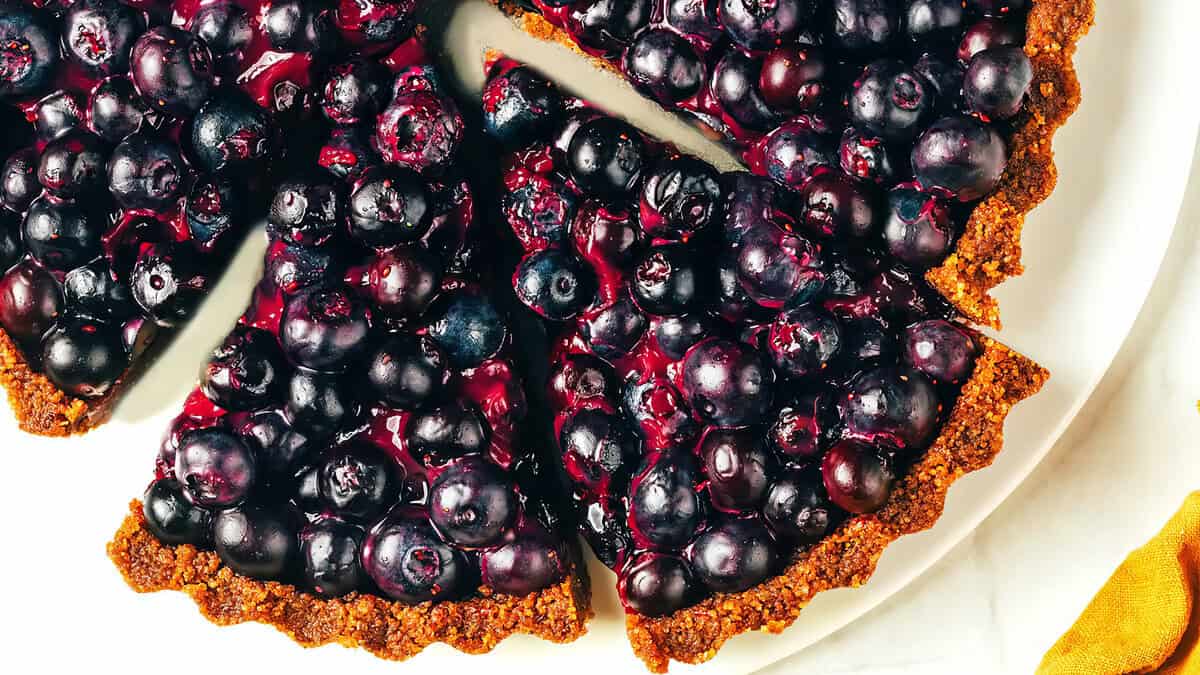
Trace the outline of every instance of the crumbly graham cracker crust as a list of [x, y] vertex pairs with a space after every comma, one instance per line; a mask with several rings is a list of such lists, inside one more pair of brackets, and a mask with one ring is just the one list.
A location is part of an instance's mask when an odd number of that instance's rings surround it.
[[857, 587], [867, 582], [886, 546], [899, 537], [931, 528], [942, 513], [947, 490], [957, 478], [990, 465], [1003, 446], [1003, 423], [1012, 406], [1038, 392], [1050, 375], [1042, 367], [990, 338], [981, 338], [983, 349], [974, 369], [938, 439], [898, 484], [883, 507], [875, 513], [852, 518], [793, 562], [782, 574], [742, 593], [715, 595], [698, 604], [661, 618], [627, 615], [627, 632], [634, 651], [653, 672], [665, 672], [671, 660], [697, 664], [712, 658], [729, 637], [752, 630], [781, 631], [794, 622], [803, 607], [819, 592], [840, 587]]
[[238, 575], [222, 564], [216, 553], [185, 545], [172, 547], [162, 544], [145, 528], [141, 505], [135, 500], [126, 519], [106, 549], [128, 584], [138, 592], [181, 590], [195, 601], [203, 615], [215, 624], [228, 625], [251, 621], [272, 625], [302, 646], [313, 647], [331, 643], [362, 648], [383, 659], [400, 660], [414, 656], [431, 643], [444, 642], [466, 653], [485, 653], [514, 633], [528, 633], [552, 642], [571, 642], [583, 634], [593, 613], [590, 602], [590, 588], [584, 567], [577, 563], [564, 581], [529, 596], [513, 597], [481, 589], [481, 596], [462, 601], [410, 605], [367, 594], [352, 594], [338, 599], [323, 599], [282, 583], [259, 581]]
[[83, 433], [108, 421], [116, 402], [120, 386], [101, 398], [90, 400], [75, 398], [64, 392], [42, 375], [32, 369], [19, 348], [6, 332], [0, 329], [0, 383], [7, 392], [10, 406], [21, 430], [37, 435], [59, 437]]
[[[1007, 169], [996, 191], [976, 207], [951, 255], [938, 267], [927, 271], [926, 280], [955, 306], [966, 319], [978, 324], [1000, 329], [999, 307], [989, 291], [1010, 277], [1022, 274], [1020, 235], [1027, 214], [1050, 195], [1058, 179], [1052, 151], [1052, 137], [1078, 107], [1082, 96], [1072, 59], [1078, 42], [1094, 23], [1094, 0], [1035, 0], [1027, 21], [1026, 51], [1033, 63], [1034, 78], [1029, 99], [1011, 140], [1012, 152]], [[519, 26], [533, 37], [562, 44], [592, 60], [599, 67], [621, 74], [613, 62], [587, 53], [574, 42], [569, 34], [538, 14], [524, 9], [514, 0], [488, 0], [515, 19]]]

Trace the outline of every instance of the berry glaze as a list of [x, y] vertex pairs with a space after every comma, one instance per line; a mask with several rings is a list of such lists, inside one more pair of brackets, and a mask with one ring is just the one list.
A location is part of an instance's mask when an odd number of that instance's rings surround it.
[[[475, 227], [475, 199], [458, 163], [466, 125], [417, 43], [387, 55], [381, 72], [382, 109], [419, 106], [439, 121], [447, 146], [416, 156], [363, 155], [369, 165], [349, 174], [318, 164], [279, 183], [268, 210], [266, 269], [239, 324], [217, 351], [161, 444], [154, 481], [145, 497], [146, 526], [165, 543], [188, 543], [215, 550], [225, 564], [246, 577], [287, 582], [325, 598], [366, 592], [406, 604], [467, 599], [480, 590], [526, 596], [562, 580], [569, 570], [571, 553], [557, 532], [538, 475], [537, 459], [520, 441], [527, 405], [508, 326], [487, 294], [475, 262], [483, 233]], [[352, 120], [327, 133], [332, 140], [344, 132], [381, 137], [394, 148], [410, 141], [390, 127], [385, 113]]]
[[82, 0], [64, 3], [12, 2], [0, 7], [0, 111], [8, 124], [0, 153], [4, 160], [0, 223], [5, 229], [0, 325], [21, 351], [28, 365], [65, 393], [102, 407], [98, 399], [111, 399], [128, 372], [156, 339], [185, 321], [224, 268], [232, 252], [267, 207], [263, 199], [296, 163], [316, 154], [318, 141], [336, 127], [321, 116], [323, 90], [333, 64], [362, 59], [389, 75], [409, 69], [420, 49], [411, 35], [415, 0], [326, 3], [273, 0], [205, 0], [155, 1]]
[[[503, 215], [526, 253], [512, 279], [519, 299], [546, 321], [552, 342], [547, 399], [554, 417], [553, 432], [568, 477], [581, 531], [598, 557], [618, 574], [620, 594], [628, 612], [663, 617], [714, 594], [742, 592], [780, 573], [794, 557], [832, 532], [845, 518], [878, 510], [908, 468], [936, 439], [979, 355], [979, 338], [920, 276], [949, 218], [958, 208], [905, 183], [893, 206], [863, 197], [864, 179], [815, 170], [799, 192], [761, 175], [720, 172], [555, 89], [531, 68], [499, 56], [490, 63], [482, 100], [485, 129], [507, 148], [502, 165]], [[824, 134], [824, 126], [798, 124], [795, 138]], [[840, 128], [826, 150], [836, 166]]]

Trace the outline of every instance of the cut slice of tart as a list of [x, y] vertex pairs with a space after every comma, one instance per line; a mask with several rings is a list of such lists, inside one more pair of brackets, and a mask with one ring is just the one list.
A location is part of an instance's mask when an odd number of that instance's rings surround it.
[[[1050, 194], [1057, 178], [1050, 145], [1054, 133], [1077, 108], [1081, 96], [1072, 61], [1076, 45], [1094, 20], [1094, 0], [490, 0], [515, 17], [530, 35], [564, 43], [628, 79], [641, 93], [689, 119], [742, 155], [751, 169], [803, 191], [814, 167], [823, 165], [887, 187], [909, 180], [940, 190], [967, 210], [949, 254], [924, 271], [926, 280], [973, 322], [999, 328], [1000, 311], [988, 292], [1005, 279], [1021, 273], [1020, 232], [1025, 215]], [[969, 156], [955, 156], [948, 145], [995, 130], [1008, 151], [971, 150]], [[945, 181], [944, 168], [969, 163], [973, 179]], [[976, 119], [947, 128], [941, 122], [950, 115]], [[944, 248], [937, 235], [915, 245]], [[826, 121], [828, 128], [813, 134], [812, 118]], [[824, 189], [811, 199], [830, 201]]]
[[[324, 136], [319, 152], [295, 159], [296, 173], [282, 181], [270, 202], [265, 270], [246, 312], [215, 354], [162, 443], [154, 480], [109, 545], [108, 554], [135, 591], [181, 590], [191, 596], [210, 620], [223, 624], [251, 621], [272, 624], [300, 643], [356, 645], [384, 658], [406, 659], [436, 640], [468, 652], [486, 652], [512, 633], [528, 633], [561, 643], [580, 637], [591, 614], [589, 589], [572, 528], [559, 529], [553, 497], [558, 473], [544, 474], [522, 430], [528, 409], [508, 324], [479, 269], [490, 244], [478, 225], [463, 146], [475, 145], [437, 73], [414, 48], [389, 72], [353, 59], [337, 66], [340, 111], [357, 111], [380, 105], [379, 115], [349, 114]], [[372, 138], [377, 154], [359, 141]]]
[[312, 135], [296, 131], [363, 111], [342, 108], [345, 86], [323, 93], [326, 83], [354, 83], [327, 68], [354, 58], [373, 63], [406, 58], [416, 0], [372, 0], [343, 4], [268, 0], [180, 0], [176, 2], [81, 0], [77, 2], [6, 2], [0, 5], [0, 111], [6, 129], [0, 147], [0, 355], [0, 377], [22, 430], [45, 435], [65, 435], [85, 431], [107, 420], [125, 384], [143, 368], [173, 330], [187, 320], [252, 224], [260, 220], [281, 168], [309, 151]]
[[[675, 660], [693, 663], [711, 659], [729, 637], [752, 629], [785, 629], [816, 592], [866, 582], [885, 546], [899, 536], [931, 527], [941, 513], [947, 487], [961, 475], [988, 465], [1001, 448], [1002, 423], [1013, 405], [1039, 391], [1048, 374], [1035, 363], [969, 327], [954, 307], [919, 272], [946, 255], [961, 208], [910, 183], [884, 191], [866, 179], [815, 165], [803, 192], [745, 172], [725, 174], [566, 94], [532, 69], [493, 53], [482, 97], [485, 129], [504, 146], [501, 213], [525, 251], [511, 278], [517, 298], [545, 321], [551, 362], [544, 395], [553, 417], [552, 440], [571, 487], [579, 528], [597, 557], [616, 572], [633, 650], [656, 672]], [[798, 135], [827, 133], [815, 120]]]

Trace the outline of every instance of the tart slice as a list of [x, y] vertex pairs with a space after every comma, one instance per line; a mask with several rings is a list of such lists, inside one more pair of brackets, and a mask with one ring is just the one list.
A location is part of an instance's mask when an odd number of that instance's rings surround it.
[[711, 659], [729, 637], [752, 629], [785, 629], [816, 592], [865, 583], [888, 542], [934, 525], [953, 480], [989, 464], [1001, 448], [1002, 423], [1013, 405], [1039, 390], [1048, 374], [1036, 364], [970, 328], [951, 304], [923, 280], [920, 271], [931, 255], [945, 255], [957, 206], [908, 184], [885, 195], [870, 181], [815, 166], [806, 192], [795, 192], [763, 176], [720, 172], [563, 93], [531, 68], [494, 55], [482, 97], [485, 127], [504, 146], [502, 216], [526, 251], [511, 277], [516, 296], [546, 323], [551, 361], [545, 397], [553, 417], [553, 442], [569, 480], [580, 530], [598, 558], [616, 572], [633, 650], [656, 672], [675, 660], [693, 663]]
[[341, 4], [292, 0], [191, 0], [175, 2], [99, 0], [13, 2], [0, 4], [0, 117], [6, 125], [0, 151], [0, 375], [21, 428], [40, 435], [65, 435], [85, 431], [108, 419], [124, 385], [153, 358], [154, 349], [188, 319], [252, 224], [261, 219], [281, 167], [306, 152], [313, 136], [296, 130], [362, 112], [341, 108], [346, 88], [325, 89], [326, 84], [355, 81], [329, 71], [330, 65], [360, 59], [364, 68], [383, 68], [393, 50], [401, 60], [412, 35], [415, 0], [375, 0]]
[[[513, 336], [476, 265], [488, 241], [476, 226], [473, 192], [463, 172], [464, 121], [415, 47], [393, 77], [351, 60], [339, 67], [342, 112], [383, 104], [379, 116], [349, 115], [329, 134], [321, 151], [301, 164], [315, 170], [284, 179], [270, 202], [265, 272], [241, 321], [215, 353], [162, 444], [154, 479], [109, 546], [109, 555], [135, 591], [182, 590], [217, 624], [257, 621], [274, 625], [305, 646], [336, 642], [391, 659], [407, 658], [437, 640], [468, 652], [486, 652], [510, 634], [521, 632], [564, 643], [581, 635], [591, 613], [588, 585], [571, 529], [559, 530], [552, 501], [556, 474], [545, 477], [521, 430], [528, 407], [514, 360]], [[379, 155], [349, 140], [373, 137]]]
[[[1051, 193], [1056, 179], [1051, 150], [1051, 137], [1079, 105], [1080, 93], [1072, 62], [1075, 46], [1094, 20], [1094, 0], [492, 0], [535, 36], [565, 43], [628, 79], [641, 93], [691, 120], [743, 156], [751, 170], [808, 193], [809, 200], [830, 203], [847, 198], [843, 189], [832, 195], [825, 183], [805, 188], [815, 169], [823, 165], [886, 188], [911, 180], [961, 205], [964, 223], [951, 241], [942, 233], [931, 233], [915, 245], [936, 249], [939, 264], [924, 269], [925, 278], [970, 321], [999, 328], [999, 310], [987, 292], [1010, 276], [1021, 274], [1020, 231], [1026, 214]], [[954, 143], [985, 143], [955, 154]]]

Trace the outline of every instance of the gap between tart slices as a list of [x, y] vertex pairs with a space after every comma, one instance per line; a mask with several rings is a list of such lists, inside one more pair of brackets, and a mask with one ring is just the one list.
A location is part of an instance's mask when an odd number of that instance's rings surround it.
[[[1087, 33], [1096, 18], [1094, 0], [1034, 0], [1027, 19], [1025, 51], [1032, 61], [1035, 76], [1024, 110], [1012, 136], [1012, 154], [996, 191], [977, 205], [949, 256], [938, 266], [927, 271], [924, 279], [957, 308], [968, 321], [996, 329], [1002, 327], [999, 306], [989, 292], [1007, 279], [1024, 273], [1021, 261], [1021, 231], [1027, 214], [1049, 197], [1058, 179], [1051, 146], [1054, 134], [1078, 108], [1082, 97], [1073, 59], [1079, 40]], [[610, 60], [591, 54], [575, 42], [571, 35], [536, 12], [522, 7], [519, 0], [487, 0], [512, 17], [525, 32], [538, 39], [559, 43], [590, 60], [595, 65], [625, 79], [619, 68]]]
[[527, 596], [510, 596], [482, 589], [479, 597], [457, 602], [427, 602], [413, 606], [362, 592], [325, 600], [284, 583], [254, 580], [237, 574], [221, 563], [216, 553], [187, 545], [173, 547], [162, 544], [146, 528], [141, 502], [136, 499], [118, 532], [107, 547], [108, 554], [130, 587], [141, 593], [169, 590], [182, 591], [192, 598], [204, 616], [220, 626], [253, 621], [273, 626], [306, 648], [333, 643], [362, 648], [379, 657], [396, 661], [410, 658], [432, 643], [442, 642], [469, 654], [486, 653], [512, 634], [525, 633], [556, 643], [572, 642], [586, 632], [586, 622], [594, 615], [590, 602], [590, 586], [585, 567], [575, 560], [571, 573], [556, 584]]

